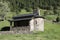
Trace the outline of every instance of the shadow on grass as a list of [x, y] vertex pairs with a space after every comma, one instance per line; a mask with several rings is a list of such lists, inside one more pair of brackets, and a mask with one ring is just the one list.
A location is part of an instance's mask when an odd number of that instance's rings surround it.
[[2, 28], [1, 29], [0, 31], [10, 31], [10, 27], [8, 26], [6, 26]]

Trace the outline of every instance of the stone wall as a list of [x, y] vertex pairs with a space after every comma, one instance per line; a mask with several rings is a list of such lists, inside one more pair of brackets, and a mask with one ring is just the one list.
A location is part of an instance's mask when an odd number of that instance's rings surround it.
[[44, 31], [44, 19], [42, 18], [37, 18], [30, 20], [30, 31]]

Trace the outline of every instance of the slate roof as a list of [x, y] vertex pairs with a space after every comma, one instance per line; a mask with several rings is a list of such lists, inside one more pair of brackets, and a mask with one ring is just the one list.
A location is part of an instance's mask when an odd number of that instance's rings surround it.
[[24, 15], [14, 16], [12, 19], [14, 20], [7, 20], [10, 21], [16, 21], [27, 20], [31, 20], [33, 18], [31, 17], [38, 18], [43, 18], [43, 17], [38, 15], [32, 14], [22, 14]]

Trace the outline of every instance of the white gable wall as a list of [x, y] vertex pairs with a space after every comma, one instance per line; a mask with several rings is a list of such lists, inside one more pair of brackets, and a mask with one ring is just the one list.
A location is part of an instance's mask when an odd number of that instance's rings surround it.
[[44, 31], [44, 19], [42, 18], [37, 18], [30, 20], [30, 31]]

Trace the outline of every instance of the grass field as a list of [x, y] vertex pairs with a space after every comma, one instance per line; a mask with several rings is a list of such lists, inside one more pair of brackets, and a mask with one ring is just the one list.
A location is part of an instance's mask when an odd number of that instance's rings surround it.
[[[0, 40], [60, 40], [60, 24], [54, 23], [53, 25], [53, 23], [49, 21], [45, 21], [45, 27], [43, 28], [45, 28], [44, 32], [39, 32], [31, 34], [14, 34], [4, 35], [0, 35]], [[0, 31], [2, 27], [9, 26], [9, 22], [5, 20], [4, 21], [0, 21]], [[53, 15], [49, 15], [45, 17], [49, 20], [56, 18], [57, 17]], [[9, 13], [11, 14], [6, 15], [6, 17], [10, 17], [17, 15], [13, 12]], [[27, 14], [32, 12], [27, 12], [24, 10], [23, 9], [20, 13], [20, 14], [24, 13], [22, 14]], [[41, 10], [42, 15], [41, 13], [42, 16], [44, 12], [44, 11]], [[7, 19], [8, 19], [9, 18], [7, 18]]]
[[[43, 32], [39, 32], [31, 34], [15, 34], [11, 35], [13, 34], [7, 35], [0, 35], [0, 40], [60, 40], [60, 24], [54, 23], [55, 24], [51, 23], [53, 22], [45, 21], [45, 31]], [[8, 26], [8, 25], [7, 24], [7, 26]]]
[[10, 26], [10, 23], [8, 21], [4, 20], [5, 21], [0, 21], [0, 31], [1, 29], [2, 28], [8, 26]]
[[[53, 23], [49, 21], [45, 21], [45, 27], [43, 28], [45, 28], [44, 32], [38, 32], [31, 34], [14, 34], [4, 35], [0, 35], [0, 40], [60, 40], [60, 24], [54, 23], [53, 25]], [[5, 20], [4, 21], [0, 21], [0, 31], [2, 27], [9, 26], [9, 22]], [[48, 20], [56, 18], [56, 16], [52, 15], [48, 16], [45, 17], [48, 19]], [[5, 16], [7, 17], [11, 17], [17, 15], [13, 12], [11, 13]], [[20, 14], [24, 13], [22, 14], [27, 14], [32, 12], [27, 12], [24, 10], [23, 9], [20, 13]], [[42, 15], [41, 13], [42, 16], [44, 12], [44, 11], [41, 10]], [[12, 15], [12, 13], [13, 13], [13, 14]]]

